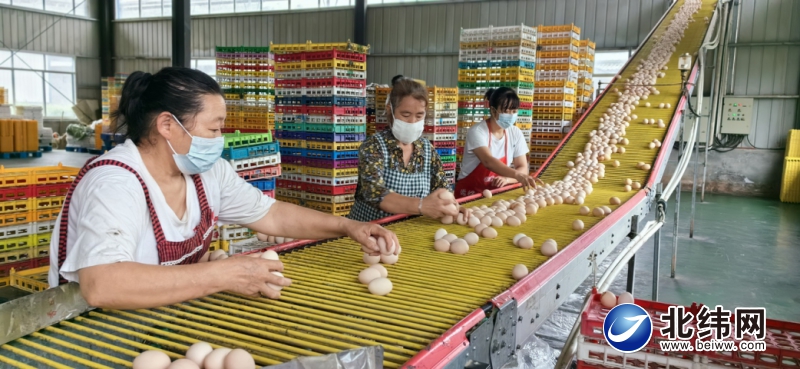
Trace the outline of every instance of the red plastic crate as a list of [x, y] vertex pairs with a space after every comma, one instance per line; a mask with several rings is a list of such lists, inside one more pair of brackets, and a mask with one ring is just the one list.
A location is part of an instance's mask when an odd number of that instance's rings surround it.
[[302, 106], [290, 106], [278, 105], [274, 108], [276, 113], [285, 114], [307, 114], [306, 111], [306, 107]]
[[366, 88], [366, 80], [359, 80], [331, 77], [333, 78], [313, 79], [303, 78], [302, 83], [303, 87], [311, 88], [336, 87], [358, 89]]
[[520, 102], [519, 110], [520, 109], [531, 110], [533, 106], [533, 103], [531, 102]]
[[458, 127], [456, 126], [430, 126], [426, 125], [424, 128], [424, 132], [431, 133], [447, 133], [452, 134], [457, 132]]
[[347, 168], [354, 168], [358, 167], [358, 159], [332, 160], [309, 158], [303, 158], [303, 165], [311, 167], [324, 168], [342, 169]]
[[303, 86], [302, 80], [292, 79], [277, 79], [275, 82], [275, 88], [302, 88]]
[[473, 102], [461, 101], [458, 104], [458, 108], [467, 109], [485, 109], [489, 107], [488, 105], [488, 101], [477, 101]]
[[[0, 278], [8, 277], [12, 268], [18, 271], [34, 268], [35, 261], [39, 259], [28, 259], [20, 261], [9, 263], [0, 264]], [[48, 262], [49, 264], [49, 256], [48, 258]]]
[[337, 106], [333, 107], [327, 106], [310, 106], [304, 108], [305, 112], [302, 114], [315, 115], [329, 115], [327, 116], [336, 115], [366, 115], [366, 107], [345, 107]]
[[456, 170], [457, 164], [456, 162], [453, 162], [449, 163], [443, 163], [443, 170], [446, 171], [452, 171]]
[[37, 185], [34, 189], [34, 197], [45, 197], [62, 196], [66, 196], [67, 193], [72, 183], [61, 183], [63, 184], [41, 185]]
[[26, 186], [22, 187], [18, 187], [0, 188], [0, 201], [8, 201], [24, 199], [28, 198], [33, 197], [33, 192], [34, 186]]
[[349, 194], [355, 194], [358, 185], [331, 186], [328, 186], [306, 183], [305, 191], [311, 193], [327, 195], [335, 196]]
[[277, 63], [294, 62], [303, 61], [305, 53], [303, 52], [299, 52], [299, 53], [277, 54], [275, 56], [275, 62]]
[[328, 50], [330, 51], [308, 52], [304, 53], [304, 60], [312, 61], [319, 60], [332, 60], [330, 59], [346, 60], [356, 62], [366, 62], [367, 59], [366, 54], [336, 50]]
[[436, 141], [432, 142], [435, 148], [456, 148], [456, 142], [458, 141]]
[[[709, 351], [673, 352], [664, 352], [660, 350], [659, 341], [667, 341], [666, 337], [661, 334], [660, 330], [665, 325], [660, 321], [660, 316], [667, 313], [670, 306], [676, 305], [637, 299], [634, 303], [646, 310], [651, 318], [653, 329], [650, 341], [641, 352], [644, 354], [661, 355], [692, 361], [692, 354], [707, 358], [709, 363], [724, 367], [737, 368], [769, 368], [784, 369], [800, 367], [800, 323], [787, 322], [770, 319], [766, 319], [766, 350], [762, 352], [753, 352], [739, 351], [724, 353]], [[580, 339], [596, 344], [607, 346], [603, 333], [603, 321], [610, 309], [604, 308], [600, 302], [601, 294], [593, 293], [590, 303], [581, 315]], [[703, 305], [694, 303], [690, 306], [685, 307], [685, 311], [696, 317]], [[733, 336], [735, 329], [735, 320], [734, 307], [730, 307], [731, 315], [731, 336], [724, 341], [737, 341]], [[697, 339], [696, 318], [686, 326], [695, 328], [693, 337], [689, 341], [695, 347]], [[599, 366], [584, 362], [582, 367], [579, 358], [579, 368], [594, 368]], [[620, 359], [614, 358], [608, 360], [619, 361], [623, 355], [618, 352]], [[745, 341], [754, 340], [749, 336], [745, 336]]]
[[275, 177], [281, 175], [281, 167], [278, 165], [274, 166], [262, 167], [250, 170], [237, 172], [239, 176], [246, 180], [252, 180], [267, 179]]
[[273, 190], [270, 190], [266, 191], [262, 191], [262, 193], [266, 196], [274, 199], [275, 197], [275, 191]]
[[300, 182], [282, 179], [278, 179], [276, 183], [276, 187], [279, 188], [288, 189], [298, 191], [306, 191], [307, 184], [303, 182]]

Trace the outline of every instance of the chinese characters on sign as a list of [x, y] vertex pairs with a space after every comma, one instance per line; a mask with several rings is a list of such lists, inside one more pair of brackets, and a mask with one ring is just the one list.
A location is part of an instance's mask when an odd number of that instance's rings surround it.
[[734, 314], [718, 305], [711, 309], [707, 306], [702, 306], [696, 315], [688, 311], [682, 306], [670, 306], [667, 313], [659, 315], [664, 327], [659, 330], [667, 340], [658, 342], [663, 351], [712, 351], [721, 352], [744, 351], [763, 351], [767, 348], [764, 340], [766, 336], [766, 308], [736, 308]]

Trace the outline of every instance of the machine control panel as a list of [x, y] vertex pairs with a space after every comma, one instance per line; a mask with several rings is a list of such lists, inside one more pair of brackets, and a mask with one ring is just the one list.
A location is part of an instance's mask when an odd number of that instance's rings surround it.
[[754, 99], [748, 98], [725, 97], [723, 100], [723, 108], [721, 116], [721, 133], [726, 134], [750, 134], [750, 129], [752, 122], [752, 116]]

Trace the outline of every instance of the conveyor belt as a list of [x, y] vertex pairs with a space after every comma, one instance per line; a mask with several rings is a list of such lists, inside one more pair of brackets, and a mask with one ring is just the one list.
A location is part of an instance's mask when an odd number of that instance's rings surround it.
[[[580, 217], [574, 204], [544, 208], [521, 227], [501, 227], [495, 240], [483, 239], [464, 256], [434, 252], [432, 248], [433, 233], [443, 225], [427, 218], [412, 218], [386, 226], [397, 233], [403, 247], [399, 264], [386, 267], [395, 289], [387, 297], [372, 296], [356, 277], [364, 267], [359, 246], [349, 239], [340, 239], [287, 251], [281, 257], [285, 265], [285, 275], [295, 282], [283, 291], [281, 300], [253, 299], [223, 293], [168, 307], [135, 311], [95, 310], [0, 346], [0, 367], [39, 368], [86, 367], [90, 368], [127, 367], [139, 351], [156, 348], [166, 351], [173, 358], [182, 357], [187, 347], [200, 339], [216, 346], [244, 348], [253, 353], [258, 365], [278, 364], [299, 356], [320, 355], [358, 347], [380, 344], [385, 349], [384, 364], [387, 368], [397, 368], [421, 351], [429, 349], [428, 344], [515, 283], [509, 273], [514, 264], [524, 263], [533, 270], [546, 261], [537, 248], [525, 251], [510, 244], [514, 233], [525, 232], [539, 244], [547, 238], [554, 238], [563, 249], [580, 234], [571, 228], [573, 219], [582, 218], [588, 228], [596, 224], [600, 218]], [[618, 169], [607, 165], [605, 178], [599, 181], [585, 201], [589, 207], [607, 205], [611, 195], [626, 201], [637, 192], [623, 192], [623, 179], [630, 178], [644, 184], [650, 173], [634, 168], [637, 162], [654, 162], [659, 151], [648, 149], [646, 145], [655, 137], [663, 141], [666, 130], [633, 122], [626, 132], [631, 143], [626, 154], [613, 156], [623, 164]], [[704, 5], [673, 54], [666, 77], [659, 80], [661, 93], [647, 100], [655, 106], [662, 102], [678, 106], [680, 75], [674, 67], [680, 54], [696, 52], [708, 26], [702, 18], [711, 17], [715, 0], [704, 0]], [[571, 136], [540, 176], [548, 182], [560, 179], [567, 173], [566, 162], [574, 159], [588, 140], [588, 133], [599, 125], [599, 118], [616, 96], [606, 93]], [[672, 110], [641, 107], [634, 112], [640, 117], [671, 120]], [[653, 43], [652, 36], [621, 75], [623, 80], [630, 75]], [[521, 196], [520, 189], [470, 203], [478, 205]], [[472, 231], [464, 226], [445, 226], [450, 232], [462, 235]], [[657, 37], [670, 19], [669, 14], [653, 35]], [[679, 0], [672, 13], [684, 2]]]

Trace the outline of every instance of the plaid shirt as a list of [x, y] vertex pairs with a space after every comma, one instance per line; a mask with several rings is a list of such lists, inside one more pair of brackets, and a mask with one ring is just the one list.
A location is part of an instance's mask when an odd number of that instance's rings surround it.
[[[359, 182], [358, 191], [355, 196], [357, 201], [364, 201], [377, 208], [387, 194], [398, 191], [386, 187], [384, 179], [385, 162], [384, 153], [378, 140], [384, 140], [386, 146], [389, 150], [389, 163], [396, 171], [406, 174], [418, 173], [424, 170], [424, 143], [422, 138], [416, 140], [413, 144], [413, 150], [407, 166], [403, 165], [403, 152], [398, 141], [389, 130], [385, 130], [369, 137], [362, 145], [359, 151]], [[431, 147], [431, 158], [430, 169], [431, 187], [427, 194], [441, 188], [449, 188], [440, 157], [433, 147]]]

